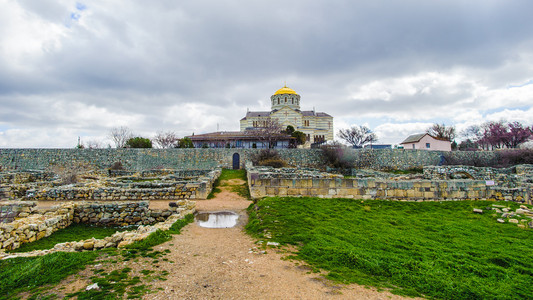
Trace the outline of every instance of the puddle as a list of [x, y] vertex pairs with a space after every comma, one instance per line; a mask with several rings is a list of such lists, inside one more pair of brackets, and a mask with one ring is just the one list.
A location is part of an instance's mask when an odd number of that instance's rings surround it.
[[236, 226], [239, 215], [235, 213], [227, 211], [222, 211], [220, 212], [212, 212], [198, 213], [195, 217], [197, 224], [202, 227], [207, 228], [230, 228]]

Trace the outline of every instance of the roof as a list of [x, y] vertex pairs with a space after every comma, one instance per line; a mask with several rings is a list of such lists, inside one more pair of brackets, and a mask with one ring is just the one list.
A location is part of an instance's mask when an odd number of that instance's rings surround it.
[[269, 116], [271, 112], [269, 111], [258, 111], [254, 112], [250, 111], [248, 113], [247, 111], [246, 117], [267, 117]]
[[324, 112], [306, 111], [301, 111], [303, 116], [308, 116], [325, 117], [330, 117], [332, 116]]
[[427, 133], [419, 133], [421, 134], [416, 134], [408, 136], [404, 141], [399, 144], [414, 143], [418, 142], [426, 135], [430, 135]]
[[427, 135], [432, 138], [436, 140], [446, 141], [450, 141], [448, 139], [435, 137], [427, 133], [421, 133], [419, 134], [415, 134], [408, 137], [402, 142], [399, 144], [415, 143], [420, 141], [423, 137]]
[[297, 96], [297, 93], [293, 90], [289, 88], [285, 85], [284, 87], [278, 90], [274, 93], [274, 95], [283, 94], [296, 94]]
[[[246, 139], [250, 139], [254, 140], [258, 139], [258, 136], [254, 134], [250, 131], [219, 131], [217, 132], [213, 132], [209, 133], [192, 135], [187, 137], [194, 141], [203, 141], [208, 140], [212, 141], [219, 140]], [[281, 139], [291, 139], [290, 136], [281, 135], [276, 138]]]

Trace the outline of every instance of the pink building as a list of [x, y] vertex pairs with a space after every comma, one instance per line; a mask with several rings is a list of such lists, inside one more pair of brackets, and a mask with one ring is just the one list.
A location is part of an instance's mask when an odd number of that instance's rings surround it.
[[418, 134], [412, 135], [407, 138], [400, 144], [403, 145], [404, 149], [417, 149], [423, 150], [446, 151], [451, 151], [451, 142], [447, 140], [433, 137], [427, 133]]

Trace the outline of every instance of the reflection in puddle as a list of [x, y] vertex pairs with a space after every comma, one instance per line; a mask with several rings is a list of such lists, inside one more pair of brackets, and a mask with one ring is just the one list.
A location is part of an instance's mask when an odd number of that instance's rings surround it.
[[239, 215], [235, 213], [226, 211], [220, 212], [213, 212], [199, 213], [195, 216], [198, 225], [205, 228], [230, 228], [236, 226]]

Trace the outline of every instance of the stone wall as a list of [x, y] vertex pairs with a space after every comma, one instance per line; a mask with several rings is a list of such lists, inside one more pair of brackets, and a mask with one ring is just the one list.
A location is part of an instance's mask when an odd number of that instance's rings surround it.
[[68, 202], [44, 211], [33, 210], [30, 214], [24, 217], [16, 218], [13, 222], [0, 224], [0, 249], [5, 249], [10, 250], [18, 248], [21, 244], [31, 242], [48, 236], [59, 229], [64, 228], [73, 223], [83, 223], [92, 224], [100, 226], [115, 226], [146, 225], [153, 224], [157, 222], [164, 222], [171, 216], [185, 212], [193, 212], [195, 205], [194, 201], [182, 200], [176, 202], [176, 207], [170, 207], [166, 209], [148, 209], [149, 202], [112, 202], [108, 203], [86, 202]]
[[90, 200], [115, 201], [122, 200], [135, 200], [139, 201], [148, 200], [169, 200], [192, 199], [205, 199], [210, 190], [211, 185], [206, 182], [195, 182], [191, 183], [185, 182], [180, 183], [172, 183], [171, 187], [129, 188], [103, 187], [92, 188], [94, 187], [61, 187], [38, 190], [27, 190], [24, 200], [35, 201], [40, 201], [45, 200], [49, 201]]
[[34, 211], [36, 204], [35, 202], [27, 201], [19, 201], [15, 202], [9, 201], [0, 201], [0, 223], [8, 223], [12, 222], [17, 218], [25, 217], [30, 215]]
[[[126, 170], [139, 171], [164, 168], [170, 169], [197, 170], [211, 169], [217, 166], [232, 168], [232, 158], [234, 153], [239, 153], [241, 167], [255, 153], [262, 150], [258, 149], [222, 149], [217, 149], [0, 149], [0, 170], [45, 170], [55, 166], [62, 166], [72, 164], [87, 164], [101, 170], [108, 170], [115, 162], [120, 162]], [[379, 169], [405, 169], [413, 167], [421, 167], [425, 165], [440, 165], [444, 159], [444, 155], [463, 159], [469, 157], [474, 156], [484, 160], [489, 160], [495, 157], [494, 152], [463, 152], [457, 151], [444, 153], [437, 151], [390, 149], [352, 149], [346, 148], [344, 152], [348, 159], [354, 161], [357, 167]], [[295, 166], [323, 168], [324, 162], [321, 149], [279, 149], [278, 151], [282, 158], [290, 164]]]
[[425, 179], [432, 180], [463, 179], [470, 179], [494, 181], [503, 186], [513, 188], [533, 183], [533, 165], [519, 165], [508, 168], [473, 167], [471, 166], [425, 166], [423, 169]]
[[[140, 171], [165, 168], [167, 169], [198, 170], [212, 169], [218, 166], [228, 168], [232, 167], [233, 154], [237, 152], [240, 156], [240, 164], [244, 167], [244, 162], [248, 160], [251, 154], [261, 151], [258, 149], [222, 149], [0, 149], [0, 170], [4, 171], [15, 170], [47, 170], [55, 166], [66, 166], [74, 164], [89, 165], [101, 170], [106, 170], [119, 161], [126, 170]], [[313, 166], [321, 163], [320, 150], [288, 149], [279, 149], [280, 154], [290, 163]]]
[[[54, 181], [39, 181], [35, 182], [7, 180], [0, 185], [0, 199], [11, 200], [20, 199], [32, 201], [96, 200], [107, 201], [130, 200], [156, 200], [205, 199], [211, 191], [214, 181], [220, 176], [221, 168], [212, 170], [150, 170], [137, 173], [135, 176], [115, 177], [80, 176], [79, 182], [68, 184], [62, 183], [60, 178], [50, 176]], [[4, 176], [12, 178], [14, 176]]]
[[[145, 201], [139, 202], [121, 202], [103, 203], [99, 202], [85, 203], [74, 203], [74, 215], [73, 222], [91, 224], [99, 226], [118, 226], [141, 225], [145, 225], [163, 221], [176, 211], [176, 208], [170, 208], [162, 210], [149, 210], [149, 202]], [[185, 201], [181, 201], [177, 204], [182, 207], [188, 203]]]
[[329, 176], [318, 173], [300, 172], [289, 172], [285, 173], [278, 171], [272, 172], [268, 169], [248, 167], [248, 179], [251, 196], [256, 199], [268, 196], [306, 196], [328, 198], [344, 198], [379, 199], [404, 200], [412, 201], [423, 200], [437, 201], [448, 200], [487, 200], [487, 199], [516, 201], [516, 202], [532, 204], [533, 185], [528, 183], [515, 187], [500, 186], [496, 183], [484, 180], [394, 180], [379, 178], [345, 178], [341, 176]]
[[0, 224], [0, 249], [5, 249], [9, 250], [18, 248], [21, 244], [31, 242], [50, 235], [54, 232], [71, 224], [74, 213], [74, 209], [72, 205], [65, 204], [52, 211], [48, 211], [43, 213], [33, 213], [23, 218], [17, 219], [10, 223], [4, 223]]

